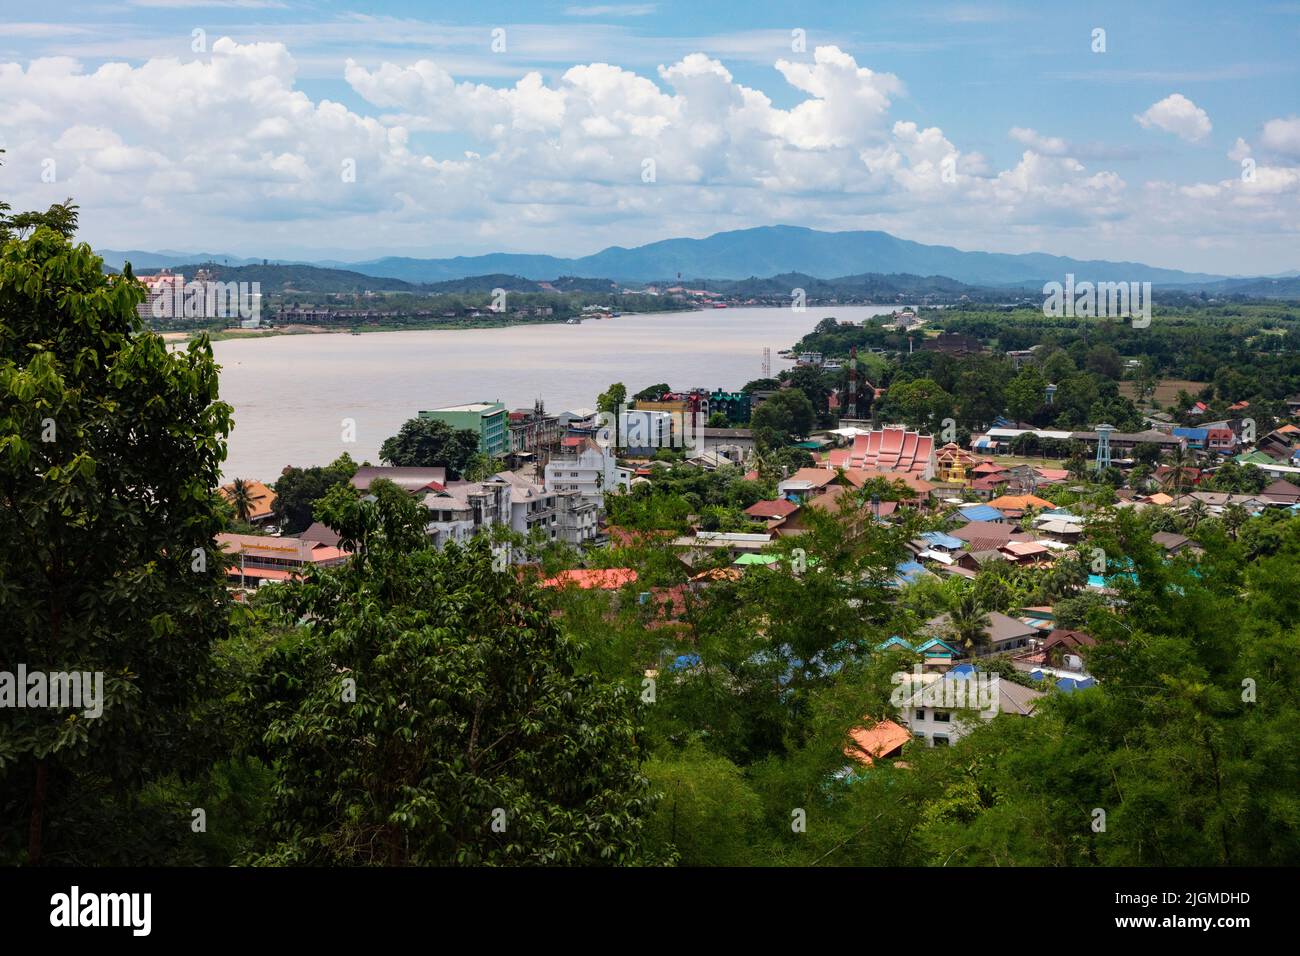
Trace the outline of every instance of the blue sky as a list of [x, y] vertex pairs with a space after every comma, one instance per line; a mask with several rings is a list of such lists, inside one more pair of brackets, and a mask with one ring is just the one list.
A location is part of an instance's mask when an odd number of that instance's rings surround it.
[[[384, 254], [445, 255], [501, 250], [581, 255], [601, 248], [780, 222], [830, 229], [880, 228], [909, 239], [997, 251], [1041, 251], [1223, 273], [1264, 274], [1300, 270], [1300, 3], [1109, 3], [1073, 4], [961, 3], [476, 3], [135, 0], [34, 5], [0, 1], [0, 147], [0, 196], [20, 207], [73, 196], [83, 206], [83, 236], [98, 246], [362, 260]], [[1105, 30], [1105, 52], [1093, 51], [1095, 29]]]

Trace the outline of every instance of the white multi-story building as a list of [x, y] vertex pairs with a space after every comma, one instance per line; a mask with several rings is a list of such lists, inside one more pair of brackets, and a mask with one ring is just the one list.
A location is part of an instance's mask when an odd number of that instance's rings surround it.
[[180, 273], [173, 273], [167, 268], [155, 275], [136, 276], [138, 280], [146, 287], [146, 299], [137, 306], [137, 313], [141, 319], [152, 320], [164, 311], [164, 306], [170, 308], [172, 302], [181, 299], [185, 285], [184, 275]]
[[451, 541], [463, 542], [480, 531], [489, 530], [495, 526], [510, 523], [512, 514], [512, 485], [498, 476], [483, 482], [450, 481], [439, 490], [432, 490], [421, 501], [431, 514], [426, 529], [435, 546], [440, 548]]
[[440, 548], [450, 541], [464, 542], [479, 532], [502, 526], [527, 536], [538, 530], [550, 541], [562, 541], [577, 546], [593, 540], [599, 533], [600, 504], [574, 491], [552, 491], [512, 472], [502, 472], [483, 482], [449, 482], [440, 489], [431, 491], [421, 500], [430, 513], [428, 532], [436, 547]]
[[547, 463], [544, 474], [545, 488], [550, 491], [575, 491], [603, 506], [603, 496], [606, 490], [626, 490], [630, 481], [630, 471], [618, 467], [615, 455], [609, 450], [603, 449], [593, 438], [565, 438], [560, 453]]
[[1001, 678], [996, 674], [975, 671], [971, 665], [965, 663], [942, 675], [931, 673], [901, 676], [910, 678], [893, 692], [903, 698], [898, 705], [899, 721], [910, 730], [914, 737], [925, 740], [929, 746], [948, 746], [970, 733], [980, 722], [992, 720], [1001, 713], [1032, 717], [1037, 701], [1045, 695], [1041, 692]]

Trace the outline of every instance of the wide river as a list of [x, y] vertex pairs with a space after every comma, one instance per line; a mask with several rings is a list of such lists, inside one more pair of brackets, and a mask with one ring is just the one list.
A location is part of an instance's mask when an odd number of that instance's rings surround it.
[[[420, 410], [467, 402], [501, 400], [509, 409], [529, 407], [540, 397], [550, 413], [595, 406], [597, 396], [615, 382], [624, 382], [630, 395], [654, 383], [666, 382], [678, 389], [701, 387], [735, 390], [762, 375], [763, 348], [771, 348], [773, 375], [791, 364], [776, 352], [789, 348], [826, 316], [855, 321], [894, 310], [890, 306], [811, 308], [798, 314], [789, 308], [740, 308], [638, 315], [568, 324], [350, 334], [301, 334], [216, 342], [213, 347], [221, 370], [221, 398], [235, 408], [224, 475], [273, 481], [287, 465], [308, 466], [328, 463], [346, 450], [355, 460], [377, 463], [380, 444]], [[344, 421], [355, 421], [355, 441], [346, 441]]]

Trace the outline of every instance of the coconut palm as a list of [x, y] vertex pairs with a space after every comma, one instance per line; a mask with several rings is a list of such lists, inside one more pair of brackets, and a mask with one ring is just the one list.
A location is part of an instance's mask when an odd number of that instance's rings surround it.
[[950, 603], [948, 608], [950, 629], [969, 657], [974, 658], [987, 642], [986, 632], [990, 622], [989, 616], [980, 604], [973, 588], [968, 587], [962, 589]]
[[1249, 518], [1249, 514], [1243, 506], [1234, 503], [1225, 508], [1222, 517], [1223, 526], [1228, 535], [1235, 541], [1242, 526]]
[[1181, 494], [1186, 478], [1186, 470], [1190, 465], [1192, 458], [1185, 446], [1179, 445], [1170, 455], [1169, 466], [1172, 470], [1165, 475], [1161, 482], [1167, 489], [1172, 486], [1177, 496]]
[[248, 523], [254, 506], [254, 499], [251, 487], [244, 479], [236, 478], [232, 484], [229, 495], [229, 501], [234, 509], [237, 520], [243, 523]]
[[1198, 524], [1209, 514], [1209, 509], [1205, 502], [1199, 499], [1196, 499], [1191, 502], [1186, 512], [1189, 532], [1194, 533]]

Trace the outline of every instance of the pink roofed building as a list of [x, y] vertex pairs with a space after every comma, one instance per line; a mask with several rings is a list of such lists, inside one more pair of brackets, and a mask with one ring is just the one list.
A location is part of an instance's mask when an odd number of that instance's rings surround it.
[[838, 467], [904, 473], [923, 480], [933, 479], [936, 469], [935, 441], [932, 436], [900, 428], [883, 428], [855, 436], [851, 447], [841, 457], [832, 453], [830, 460], [831, 467]]

